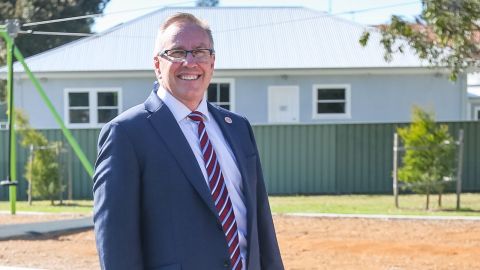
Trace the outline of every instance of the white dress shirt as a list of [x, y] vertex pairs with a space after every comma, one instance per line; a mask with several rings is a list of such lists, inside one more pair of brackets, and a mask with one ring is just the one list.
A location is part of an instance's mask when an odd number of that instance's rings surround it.
[[[206, 100], [204, 97], [196, 110], [202, 113], [205, 117], [204, 123], [206, 128], [206, 131], [216, 153], [225, 181], [226, 186], [234, 211], [238, 229], [239, 243], [243, 264], [243, 270], [246, 270], [247, 232], [247, 226], [246, 207], [244, 201], [242, 178], [236, 163], [235, 157], [220, 128], [213, 117], [209, 114]], [[168, 91], [160, 85], [157, 94], [159, 97], [171, 111], [189, 144], [201, 169], [208, 187], [208, 177], [200, 147], [198, 135], [198, 124], [187, 117], [191, 112], [185, 105], [178, 100]]]

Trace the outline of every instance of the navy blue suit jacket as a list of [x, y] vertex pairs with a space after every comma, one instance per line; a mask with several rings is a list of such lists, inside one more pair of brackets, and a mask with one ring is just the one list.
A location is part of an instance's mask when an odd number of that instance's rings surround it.
[[[102, 269], [109, 270], [135, 270], [146, 269], [169, 270], [204, 270], [229, 269], [229, 257], [226, 241], [209, 190], [196, 159], [173, 115], [153, 91], [145, 103], [129, 109], [104, 126], [99, 137], [99, 152], [95, 167], [93, 191], [94, 195], [94, 218], [96, 241]], [[226, 110], [209, 104], [208, 109], [220, 127], [234, 154], [242, 177], [247, 215], [247, 241], [248, 245], [247, 270], [279, 270], [283, 267], [271, 215], [257, 149], [251, 127], [246, 119]], [[225, 123], [225, 117], [230, 117], [233, 123]]]

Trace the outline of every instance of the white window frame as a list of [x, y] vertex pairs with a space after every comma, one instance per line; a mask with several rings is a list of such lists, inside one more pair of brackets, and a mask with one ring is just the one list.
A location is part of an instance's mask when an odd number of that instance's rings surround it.
[[[8, 129], [8, 116], [7, 114], [7, 118], [5, 122], [0, 121], [0, 130], [3, 130]], [[8, 103], [4, 102], [0, 102], [0, 105], [4, 105], [4, 107], [7, 111], [8, 107], [5, 105]]]
[[[106, 123], [98, 123], [98, 109], [99, 109], [97, 97], [97, 93], [108, 92], [117, 92], [118, 101], [117, 99], [118, 107], [118, 115], [123, 111], [122, 104], [123, 104], [122, 97], [122, 89], [118, 87], [103, 87], [101, 88], [68, 88], [64, 89], [64, 122], [68, 128], [100, 128]], [[88, 93], [89, 99], [89, 123], [70, 123], [69, 93]]]
[[480, 109], [480, 105], [478, 105], [474, 107], [474, 120], [478, 120], [476, 121], [480, 120], [479, 115]]
[[[211, 82], [210, 83], [218, 84], [223, 83], [228, 83], [230, 86], [230, 91], [229, 95], [230, 99], [229, 103], [230, 107], [230, 111], [235, 112], [235, 80], [232, 78], [212, 78]], [[207, 101], [208, 101], [208, 97], [207, 94], [208, 88], [205, 92], [204, 96]], [[215, 103], [211, 102], [213, 103], [211, 104], [217, 104]]]
[[[312, 119], [347, 119], [351, 118], [351, 84], [314, 84], [312, 87]], [[317, 89], [330, 89], [332, 88], [337, 89], [345, 89], [345, 113], [335, 113], [321, 114], [317, 113], [317, 106], [318, 102]]]

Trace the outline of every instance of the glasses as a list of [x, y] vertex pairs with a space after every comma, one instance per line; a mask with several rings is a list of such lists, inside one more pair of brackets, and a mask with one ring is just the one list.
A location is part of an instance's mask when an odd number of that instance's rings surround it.
[[189, 52], [195, 60], [201, 62], [206, 61], [208, 60], [210, 56], [214, 54], [214, 50], [212, 49], [200, 48], [201, 49], [187, 50], [174, 49], [170, 50], [165, 50], [159, 55], [165, 57], [169, 60], [173, 62], [182, 62], [186, 60], [186, 59]]

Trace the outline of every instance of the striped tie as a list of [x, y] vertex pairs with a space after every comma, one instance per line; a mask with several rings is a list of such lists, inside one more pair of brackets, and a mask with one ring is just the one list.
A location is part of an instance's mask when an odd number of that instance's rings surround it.
[[198, 123], [198, 133], [201, 149], [207, 172], [209, 185], [212, 197], [221, 222], [228, 246], [231, 264], [233, 270], [237, 270], [242, 269], [242, 262], [240, 252], [238, 233], [235, 217], [231, 201], [229, 197], [222, 172], [214, 150], [205, 128], [203, 113], [194, 110], [188, 117], [195, 122]]

